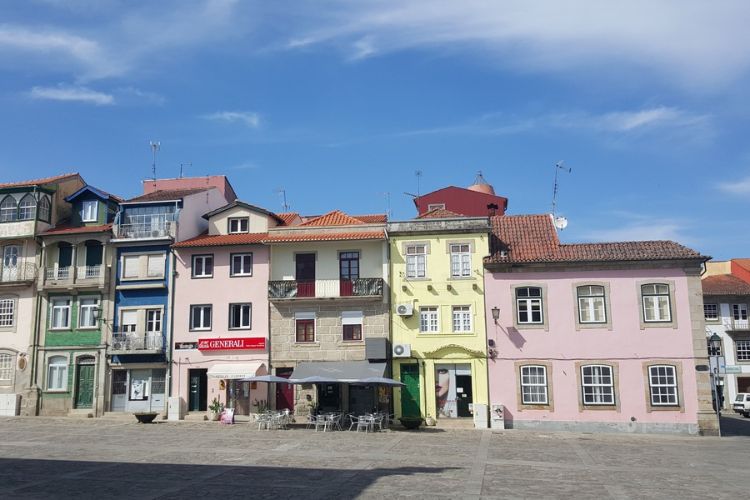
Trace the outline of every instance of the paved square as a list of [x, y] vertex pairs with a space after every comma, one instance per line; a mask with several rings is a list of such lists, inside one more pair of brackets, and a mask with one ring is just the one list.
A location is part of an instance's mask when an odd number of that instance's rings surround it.
[[210, 422], [159, 423], [147, 425], [115, 420], [82, 420], [37, 417], [0, 419], [0, 498], [20, 498], [252, 498], [462, 498], [704, 498], [746, 497], [747, 491], [747, 461], [750, 439], [743, 437], [719, 438], [629, 435], [596, 435], [518, 431], [423, 430], [414, 432], [394, 431], [372, 434], [348, 432], [321, 433], [301, 428], [284, 431], [258, 431], [247, 423], [225, 426]]

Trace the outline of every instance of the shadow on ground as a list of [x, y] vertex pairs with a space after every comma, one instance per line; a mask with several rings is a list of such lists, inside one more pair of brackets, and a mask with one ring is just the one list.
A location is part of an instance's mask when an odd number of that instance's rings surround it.
[[723, 414], [721, 418], [721, 431], [723, 437], [728, 437], [745, 436], [750, 437], [750, 418], [746, 418], [729, 414]]

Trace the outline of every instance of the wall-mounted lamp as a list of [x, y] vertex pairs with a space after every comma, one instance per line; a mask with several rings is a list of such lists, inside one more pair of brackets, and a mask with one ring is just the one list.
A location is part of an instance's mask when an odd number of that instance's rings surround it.
[[497, 324], [500, 316], [500, 309], [496, 306], [491, 309], [492, 316], [495, 323], [496, 324]]
[[433, 289], [433, 286], [430, 284], [427, 285], [427, 290], [430, 291], [434, 290]]
[[453, 290], [453, 288], [451, 284], [448, 284], [447, 286], [447, 290], [449, 291]]
[[101, 307], [97, 307], [97, 308], [93, 310], [93, 318], [95, 322], [99, 322], [100, 321], [106, 323], [106, 319], [102, 318], [102, 311]]
[[478, 284], [474, 283], [473, 285], [472, 283], [472, 289], [478, 292], [479, 288]]
[[408, 289], [409, 288], [405, 285], [402, 285], [402, 291], [406, 292]]

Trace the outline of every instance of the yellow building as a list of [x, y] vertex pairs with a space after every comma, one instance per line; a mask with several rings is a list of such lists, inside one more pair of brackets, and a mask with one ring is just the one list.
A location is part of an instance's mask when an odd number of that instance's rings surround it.
[[[391, 263], [391, 326], [393, 350], [393, 377], [407, 385], [394, 393], [395, 416], [420, 416], [426, 419], [448, 419], [473, 418], [477, 427], [487, 427], [488, 382], [483, 271], [483, 259], [489, 252], [490, 225], [487, 217], [462, 217], [449, 213], [436, 211], [416, 220], [388, 223]], [[428, 215], [446, 215], [450, 217], [432, 218]]]

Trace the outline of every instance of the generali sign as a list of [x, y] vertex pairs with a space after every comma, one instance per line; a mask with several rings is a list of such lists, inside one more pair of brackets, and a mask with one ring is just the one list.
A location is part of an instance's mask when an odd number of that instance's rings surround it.
[[266, 346], [266, 339], [261, 337], [257, 338], [232, 338], [210, 339], [198, 339], [198, 349], [202, 351], [229, 350], [265, 350]]

